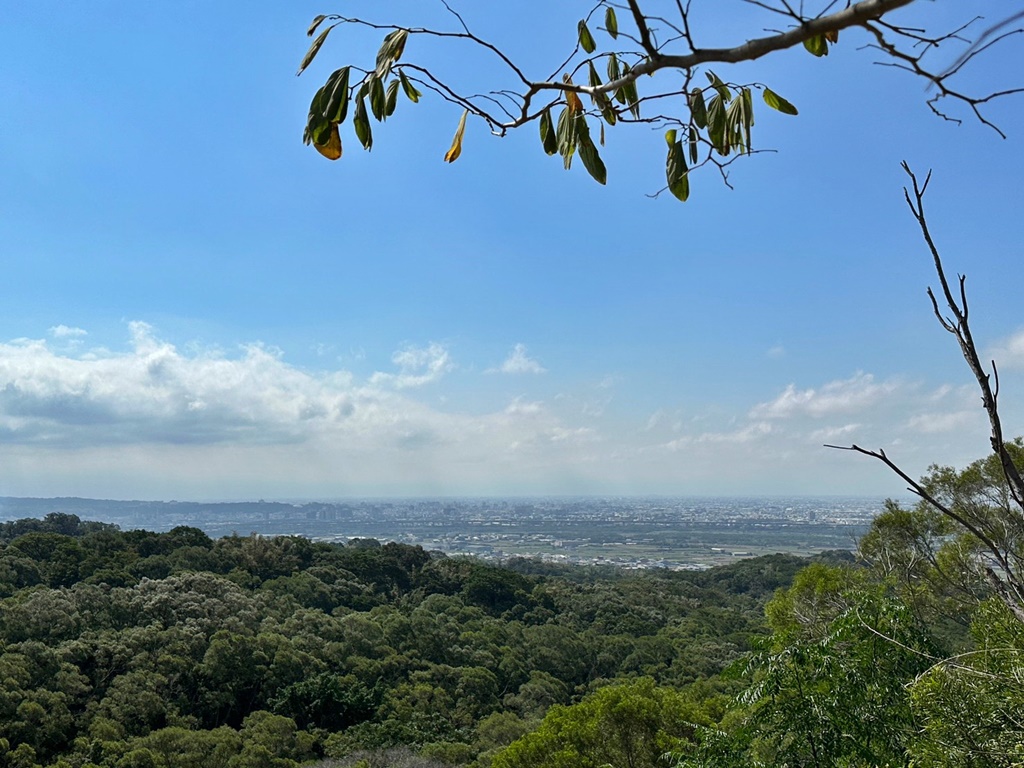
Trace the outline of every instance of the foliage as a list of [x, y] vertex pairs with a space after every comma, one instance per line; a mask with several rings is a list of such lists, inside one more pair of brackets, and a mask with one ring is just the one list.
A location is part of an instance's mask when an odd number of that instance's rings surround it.
[[889, 595], [883, 585], [865, 584], [859, 573], [813, 566], [802, 572], [790, 590], [779, 595], [767, 609], [774, 631], [771, 643], [748, 661], [755, 683], [740, 697], [748, 711], [754, 754], [768, 765], [882, 765], [900, 763], [915, 726], [906, 686], [936, 658], [934, 644], [903, 604]]
[[[1021, 762], [1024, 731], [1019, 727], [1022, 624], [977, 576], [961, 576], [954, 590], [949, 563], [969, 563], [970, 547], [954, 546], [967, 560], [942, 554], [959, 540], [940, 517], [890, 504], [863, 541], [863, 564], [831, 552], [811, 562], [779, 554], [702, 572], [632, 574], [516, 563], [515, 572], [469, 559], [432, 556], [417, 547], [366, 541], [342, 547], [292, 538], [228, 537], [214, 542], [192, 528], [156, 534], [61, 521], [48, 529], [29, 523], [6, 524], [0, 550], [5, 598], [0, 601], [0, 741], [5, 766], [263, 766], [285, 768], [320, 758], [323, 765], [464, 765], [479, 768], [547, 768], [557, 766], [923, 765], [1008, 766]], [[927, 486], [978, 514], [1000, 494], [984, 462], [960, 472], [933, 468]], [[972, 628], [968, 634], [945, 621], [950, 611]]]
[[763, 605], [776, 585], [787, 583], [802, 561], [777, 555], [703, 573], [651, 574], [552, 572], [525, 566], [518, 572], [467, 559], [433, 556], [419, 548], [364, 539], [341, 547], [290, 537], [233, 536], [214, 541], [192, 527], [157, 534], [83, 522], [72, 515], [1, 524], [0, 536], [0, 731], [10, 764], [122, 766], [287, 766], [318, 757], [372, 761], [398, 747], [415, 749], [420, 759], [485, 765], [493, 755], [536, 725], [554, 705], [568, 705], [616, 680], [647, 676], [665, 690], [716, 674], [750, 647], [750, 636], [763, 630]]
[[1024, 694], [1021, 687], [1024, 656], [1024, 628], [999, 600], [990, 600], [981, 606], [974, 619], [972, 630], [977, 647], [971, 651], [942, 660], [923, 673], [911, 687], [912, 704], [923, 725], [921, 738], [912, 748], [918, 766], [1015, 766], [1024, 761], [1024, 726], [1019, 717], [1024, 708]]
[[693, 735], [695, 725], [710, 722], [699, 704], [673, 689], [657, 687], [651, 678], [642, 678], [632, 683], [604, 687], [574, 706], [553, 706], [536, 730], [513, 743], [493, 758], [493, 768], [597, 768], [608, 765], [636, 768], [666, 764], [662, 756], [678, 748]]
[[[981, 107], [994, 98], [1021, 90], [1011, 88], [975, 95], [957, 89], [955, 78], [976, 56], [1021, 32], [1012, 26], [1018, 16], [970, 41], [971, 13], [965, 10], [964, 24], [952, 30], [929, 31], [923, 8], [912, 24], [890, 18], [915, 0], [866, 0], [854, 4], [755, 2], [773, 31], [759, 38], [760, 29], [733, 31], [738, 44], [724, 48], [702, 47], [701, 10], [690, 3], [663, 3], [656, 0], [598, 1], [580, 20], [545, 77], [527, 75], [528, 66], [505, 53], [511, 41], [496, 44], [474, 33], [462, 15], [446, 3], [452, 27], [438, 28], [382, 23], [335, 14], [316, 16], [306, 34], [314, 39], [299, 66], [298, 75], [311, 65], [334, 30], [384, 36], [372, 65], [347, 64], [333, 71], [312, 98], [302, 139], [332, 161], [343, 156], [339, 129], [351, 112], [354, 135], [366, 151], [373, 147], [372, 119], [382, 124], [396, 113], [399, 90], [410, 103], [418, 103], [427, 91], [458, 108], [461, 117], [444, 161], [453, 162], [461, 156], [468, 117], [483, 123], [498, 136], [536, 122], [543, 152], [559, 156], [567, 170], [576, 156], [593, 179], [605, 185], [608, 173], [599, 151], [607, 132], [627, 124], [662, 127], [668, 147], [664, 188], [682, 202], [689, 198], [691, 170], [708, 164], [722, 171], [737, 157], [754, 152], [755, 92], [766, 107], [785, 115], [798, 115], [797, 107], [762, 82], [732, 82], [716, 73], [785, 49], [801, 47], [814, 58], [822, 58], [849, 33], [857, 31], [883, 63], [926, 79], [932, 92], [927, 103], [939, 116], [954, 120], [943, 104], [955, 102], [998, 131], [982, 114]], [[483, 93], [464, 83], [471, 72], [496, 62], [505, 77]], [[955, 68], [941, 69], [931, 63], [937, 51], [960, 45], [967, 46]], [[446, 48], [461, 42], [454, 77], [443, 74], [454, 58]], [[439, 61], [430, 57], [431, 42], [443, 52]], [[523, 33], [518, 25], [502, 32]]]
[[[1018, 766], [1024, 754], [1024, 733], [1018, 717], [1024, 702], [1020, 695], [1024, 627], [1015, 611], [984, 575], [986, 547], [930, 502], [907, 510], [890, 501], [860, 544], [864, 566], [812, 564], [798, 574], [789, 588], [780, 592], [765, 606], [771, 634], [755, 643], [760, 646], [733, 670], [743, 676], [746, 686], [714, 726], [696, 729], [694, 746], [676, 752], [677, 766], [818, 765]], [[998, 453], [961, 471], [933, 466], [919, 486], [957, 514], [993, 531], [1000, 524], [1010, 531], [1014, 509]], [[1015, 462], [1021, 459], [1021, 442], [1012, 440], [1005, 449]]]

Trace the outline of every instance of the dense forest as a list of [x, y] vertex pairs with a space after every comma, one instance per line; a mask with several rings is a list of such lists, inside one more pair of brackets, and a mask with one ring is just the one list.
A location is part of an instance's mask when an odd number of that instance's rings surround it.
[[0, 524], [0, 765], [13, 768], [319, 766], [462, 766], [512, 768], [773, 765], [1014, 765], [1024, 758], [1019, 623], [961, 569], [950, 579], [955, 553], [920, 558], [922, 535], [954, 542], [923, 510], [907, 511], [891, 505], [880, 517], [858, 553], [832, 552], [811, 561], [779, 554], [700, 572], [630, 572], [553, 566], [518, 558], [501, 567], [403, 545], [358, 538], [343, 546], [290, 537], [230, 536], [215, 541], [196, 528], [180, 527], [165, 533], [128, 530], [63, 514]]

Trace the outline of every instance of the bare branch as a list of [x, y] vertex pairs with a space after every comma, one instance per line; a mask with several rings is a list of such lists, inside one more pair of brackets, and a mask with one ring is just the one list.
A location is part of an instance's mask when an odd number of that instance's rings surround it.
[[991, 377], [983, 369], [970, 326], [965, 276], [958, 276], [958, 295], [954, 295], [925, 216], [924, 196], [931, 177], [930, 172], [921, 183], [905, 161], [902, 165], [910, 180], [910, 188], [904, 188], [905, 199], [920, 229], [932, 257], [948, 316], [943, 313], [934, 292], [929, 288], [927, 292], [935, 315], [942, 327], [956, 338], [962, 355], [976, 380], [982, 395], [982, 404], [989, 418], [991, 448], [999, 463], [1008, 496], [1016, 506], [1016, 510], [1007, 509], [1010, 518], [991, 520], [982, 507], [975, 509], [972, 503], [954, 500], [949, 504], [944, 503], [921, 483], [914, 480], [881, 450], [873, 451], [857, 446], [825, 446], [830, 448], [853, 451], [879, 460], [906, 483], [909, 491], [974, 537], [982, 546], [996, 567], [984, 566], [984, 576], [995, 593], [1020, 621], [1024, 622], [1024, 576], [1021, 572], [1022, 559], [1016, 533], [1022, 522], [1020, 513], [1024, 511], [1024, 481], [1007, 448], [998, 407], [999, 377], [993, 360]]
[[913, 201], [910, 190], [904, 190], [906, 200], [932, 255], [935, 268], [940, 281], [947, 306], [955, 319], [955, 323], [942, 320], [943, 326], [957, 338], [963, 357], [974, 375], [982, 394], [982, 402], [989, 418], [991, 430], [990, 442], [994, 453], [999, 457], [1012, 497], [1019, 507], [1024, 511], [1024, 481], [1006, 449], [1002, 425], [990, 379], [982, 366], [968, 321], [968, 308], [965, 289], [965, 277], [960, 276], [960, 304], [955, 300], [949, 286], [938, 250], [933, 240], [925, 217], [923, 199], [930, 175], [926, 179], [924, 185], [920, 184], [905, 161], [902, 166], [912, 181]]

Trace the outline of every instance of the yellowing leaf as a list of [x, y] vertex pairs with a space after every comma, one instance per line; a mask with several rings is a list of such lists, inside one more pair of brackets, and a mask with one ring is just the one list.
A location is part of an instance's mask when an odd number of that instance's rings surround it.
[[468, 109], [465, 109], [461, 117], [450, 148], [446, 153], [444, 157], [445, 162], [452, 163], [461, 155], [463, 139], [466, 121], [468, 114]]
[[342, 148], [339, 131], [337, 123], [331, 123], [327, 142], [323, 145], [316, 143], [313, 144], [314, 148], [322, 155], [330, 160], [338, 160], [342, 155]]
[[566, 99], [568, 107], [571, 113], [574, 114], [582, 112], [584, 108], [582, 102], [577, 94], [571, 91], [566, 91]]

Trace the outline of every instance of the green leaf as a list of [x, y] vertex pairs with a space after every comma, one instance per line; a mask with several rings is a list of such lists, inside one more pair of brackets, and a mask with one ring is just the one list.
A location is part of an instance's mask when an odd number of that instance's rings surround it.
[[627, 97], [629, 101], [629, 109], [635, 119], [640, 119], [640, 105], [636, 82], [632, 81], [628, 85]]
[[581, 161], [592, 178], [602, 185], [606, 184], [607, 178], [606, 168], [591, 137], [584, 117], [580, 116], [581, 125], [578, 129], [578, 148]]
[[706, 75], [712, 85], [721, 97], [724, 103], [730, 103], [732, 96], [731, 91], [715, 73], [709, 70]]
[[596, 44], [586, 24], [585, 20], [580, 20], [578, 24], [579, 43], [586, 53], [593, 53], [596, 49]]
[[397, 96], [399, 85], [398, 79], [393, 79], [388, 85], [385, 96], [385, 101], [384, 114], [385, 118], [390, 117], [394, 113], [397, 102]]
[[315, 94], [311, 102], [303, 138], [304, 143], [309, 144], [311, 140], [324, 144], [326, 133], [329, 129], [330, 123], [324, 113], [327, 87], [325, 83]]
[[369, 94], [371, 111], [378, 123], [384, 119], [385, 105], [385, 94], [383, 84], [380, 78], [371, 75], [369, 81]]
[[361, 95], [357, 100], [353, 122], [353, 126], [357, 137], [364, 149], [368, 151], [372, 149], [372, 132], [368, 118], [364, 99]]
[[603, 119], [610, 125], [615, 125], [617, 121], [617, 114], [607, 94], [602, 92], [595, 93], [595, 99], [601, 111]]
[[762, 94], [764, 102], [770, 107], [782, 113], [790, 115], [798, 115], [798, 110], [794, 105], [773, 91], [769, 88], [765, 87]]
[[350, 67], [346, 66], [338, 70], [333, 77], [327, 81], [330, 87], [324, 112], [325, 116], [331, 121], [337, 123], [343, 123], [346, 119], [350, 97], [349, 81], [350, 77]]
[[329, 137], [330, 129], [332, 124], [322, 114], [311, 118], [308, 124], [309, 134], [314, 145], [323, 145], [327, 143]]
[[301, 61], [300, 66], [296, 74], [298, 77], [306, 69], [313, 60], [321, 48], [329, 33], [336, 25], [332, 25], [323, 30], [313, 42]]
[[546, 109], [541, 115], [540, 120], [540, 136], [545, 153], [550, 156], [558, 153], [558, 143], [554, 127], [551, 119], [550, 110]]
[[723, 155], [727, 155], [729, 151], [729, 145], [727, 139], [726, 107], [720, 95], [716, 94], [708, 103], [707, 111], [708, 121], [708, 137], [714, 149]]
[[679, 200], [685, 202], [689, 195], [688, 170], [683, 149], [682, 142], [673, 142], [669, 147], [666, 165], [666, 174], [669, 190]]
[[461, 154], [465, 127], [469, 109], [466, 109], [462, 114], [450, 148], [446, 153], [444, 157], [445, 162], [453, 163]]
[[699, 159], [699, 149], [697, 132], [691, 127], [689, 130], [689, 135], [688, 139], [690, 159], [691, 164], [696, 164]]
[[594, 87], [600, 86], [602, 82], [594, 66], [592, 61], [588, 61], [589, 77], [589, 86]]
[[699, 128], [706, 128], [708, 123], [708, 117], [702, 89], [694, 87], [689, 96], [689, 102], [691, 111], [691, 115], [695, 124]]
[[327, 15], [320, 14], [315, 17], [311, 23], [307, 31], [307, 36], [312, 37], [318, 27], [323, 20], [327, 18]]
[[309, 117], [312, 118], [315, 116], [324, 116], [327, 96], [327, 83], [317, 90], [310, 104], [309, 113]]
[[418, 102], [422, 95], [420, 91], [418, 91], [408, 79], [404, 73], [400, 71], [399, 76], [402, 88], [408, 99], [414, 103]]
[[398, 61], [404, 51], [408, 35], [408, 30], [398, 29], [385, 36], [376, 58], [376, 72], [379, 78], [384, 78], [390, 71], [391, 66]]
[[817, 35], [805, 40], [803, 44], [806, 50], [816, 57], [820, 57], [828, 55], [828, 44], [824, 35]]
[[665, 138], [666, 142], [669, 147], [676, 143], [677, 137], [677, 129], [671, 129], [665, 132]]
[[[631, 80], [621, 86], [616, 92], [616, 99], [626, 106], [637, 120], [640, 115], [640, 109], [638, 101], [638, 94], [635, 80]], [[629, 75], [631, 70], [628, 65], [623, 64], [622, 69], [622, 76], [625, 77]]]
[[621, 75], [619, 64], [617, 57], [613, 52], [608, 55], [607, 68], [607, 72], [609, 81], [617, 80]]
[[610, 5], [606, 7], [605, 20], [605, 26], [608, 33], [613, 39], [616, 39], [618, 35], [618, 29], [617, 20], [614, 8]]
[[734, 147], [741, 153], [749, 153], [749, 123], [746, 108], [746, 100], [741, 97], [731, 102], [726, 109], [727, 131], [728, 143], [730, 147]]
[[577, 141], [576, 132], [576, 117], [567, 106], [560, 114], [557, 124], [556, 133], [557, 149], [563, 159], [564, 166], [566, 170], [570, 168]]

